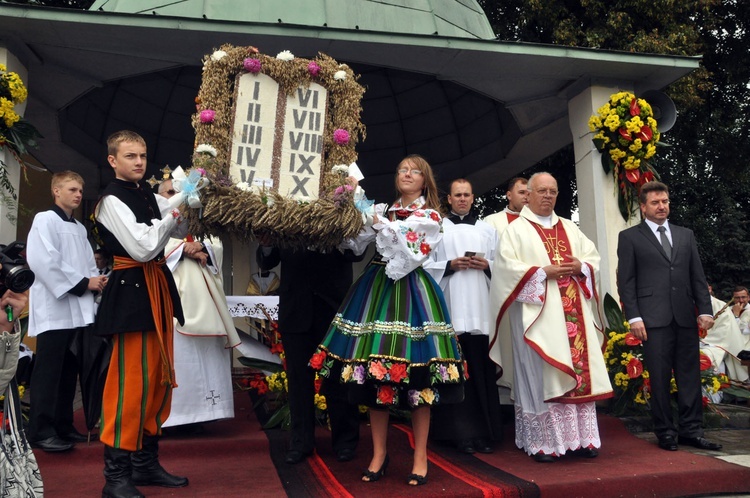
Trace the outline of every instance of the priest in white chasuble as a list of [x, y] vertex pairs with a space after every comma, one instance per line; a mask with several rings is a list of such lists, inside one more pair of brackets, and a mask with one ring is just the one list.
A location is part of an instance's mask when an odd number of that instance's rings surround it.
[[471, 214], [474, 197], [471, 183], [464, 179], [459, 179], [452, 182], [448, 199], [451, 214], [443, 220], [444, 236], [423, 266], [440, 285], [449, 308], [452, 323], [466, 360], [469, 376], [464, 385], [464, 402], [437, 406], [433, 410], [431, 438], [453, 442], [461, 452], [472, 454], [476, 452], [489, 453], [493, 452], [493, 441], [500, 441], [502, 434], [502, 422], [498, 388], [496, 384], [496, 367], [489, 357], [489, 333], [495, 329], [489, 313], [489, 291], [492, 261], [497, 243], [497, 234], [494, 228]]
[[[174, 362], [175, 376], [178, 386], [172, 391], [171, 410], [169, 416], [161, 427], [172, 428], [173, 432], [188, 434], [200, 431], [202, 422], [234, 417], [233, 386], [231, 376], [232, 349], [241, 342], [226, 303], [222, 275], [223, 247], [220, 239], [210, 237], [201, 242], [189, 235], [184, 239], [171, 238], [165, 248], [167, 265], [172, 272], [182, 303], [184, 315], [184, 325], [174, 321]], [[164, 180], [159, 187], [159, 194], [167, 199], [175, 195], [171, 180]]]
[[572, 221], [558, 217], [554, 212], [558, 191], [557, 181], [549, 173], [537, 173], [529, 179], [529, 203], [501, 235], [494, 261], [490, 300], [498, 309], [495, 332], [490, 342], [490, 356], [502, 369], [500, 384], [511, 388], [515, 412], [516, 445], [539, 462], [548, 463], [569, 451], [583, 457], [596, 457], [601, 443], [598, 430], [595, 401], [611, 397], [612, 390], [602, 353], [603, 336], [598, 304], [597, 281], [600, 257], [594, 245]]

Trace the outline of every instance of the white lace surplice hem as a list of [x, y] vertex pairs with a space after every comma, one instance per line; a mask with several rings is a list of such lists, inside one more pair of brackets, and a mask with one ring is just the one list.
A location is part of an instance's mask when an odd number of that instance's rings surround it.
[[581, 404], [546, 403], [548, 409], [539, 414], [529, 413], [524, 413], [519, 405], [515, 405], [515, 422], [516, 446], [531, 455], [541, 452], [548, 455], [562, 455], [567, 451], [582, 448], [600, 448], [601, 444], [598, 427], [595, 401]]

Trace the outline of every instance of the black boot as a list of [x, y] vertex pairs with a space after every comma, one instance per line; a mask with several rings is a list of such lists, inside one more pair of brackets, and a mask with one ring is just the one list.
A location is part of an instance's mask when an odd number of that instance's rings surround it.
[[131, 461], [131, 452], [104, 445], [104, 474], [106, 483], [102, 491], [102, 498], [144, 498], [144, 496], [134, 485], [131, 479], [132, 470]]
[[143, 436], [142, 450], [132, 453], [131, 458], [133, 469], [133, 482], [137, 485], [141, 486], [146, 485], [159, 486], [173, 488], [188, 486], [188, 479], [185, 477], [174, 476], [165, 471], [158, 461], [158, 436]]

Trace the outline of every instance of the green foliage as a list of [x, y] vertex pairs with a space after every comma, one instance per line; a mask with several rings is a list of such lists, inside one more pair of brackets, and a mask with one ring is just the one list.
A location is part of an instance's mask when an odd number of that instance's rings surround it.
[[[535, 42], [633, 52], [693, 56], [702, 55], [702, 67], [669, 87], [666, 91], [677, 105], [679, 119], [664, 139], [674, 147], [661, 150], [654, 164], [663, 181], [670, 186], [671, 220], [694, 230], [706, 273], [719, 297], [728, 298], [735, 284], [750, 284], [748, 221], [750, 205], [750, 103], [750, 2], [742, 0], [688, 0], [684, 1], [620, 0], [479, 0], [500, 40]], [[504, 186], [484, 196], [482, 205], [488, 214], [503, 206]], [[574, 159], [571, 147], [555, 154], [555, 164], [572, 172]], [[574, 174], [569, 176], [575, 191]], [[540, 164], [531, 170], [546, 169]], [[557, 210], [563, 217], [567, 211]], [[561, 194], [567, 190], [561, 185]]]

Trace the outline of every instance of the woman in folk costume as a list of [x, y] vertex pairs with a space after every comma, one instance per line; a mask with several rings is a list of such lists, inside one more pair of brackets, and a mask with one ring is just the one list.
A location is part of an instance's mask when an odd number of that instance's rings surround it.
[[367, 482], [378, 481], [383, 475], [389, 463], [386, 446], [390, 407], [410, 408], [415, 442], [413, 469], [406, 482], [414, 486], [427, 483], [428, 464], [426, 448], [430, 421], [430, 406], [439, 403], [461, 402], [463, 398], [463, 381], [465, 368], [443, 295], [438, 284], [420, 267], [442, 237], [442, 223], [436, 186], [431, 167], [421, 156], [411, 155], [402, 160], [397, 169], [396, 186], [401, 197], [389, 207], [382, 203], [375, 207], [371, 226], [366, 227], [355, 242], [360, 252], [374, 238], [378, 253], [353, 285], [311, 362], [322, 377], [346, 383], [350, 402], [369, 405], [374, 456], [361, 479]]

